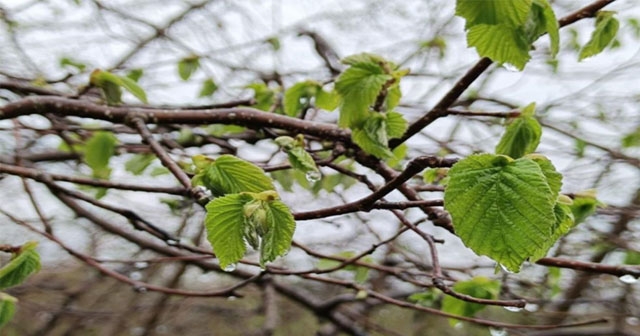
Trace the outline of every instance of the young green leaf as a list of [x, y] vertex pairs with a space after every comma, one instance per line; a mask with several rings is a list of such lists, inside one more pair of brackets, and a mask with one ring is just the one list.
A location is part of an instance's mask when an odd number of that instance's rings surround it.
[[540, 141], [542, 130], [540, 125], [534, 116], [535, 104], [533, 103], [523, 109], [521, 116], [510, 121], [503, 136], [496, 147], [496, 154], [500, 154], [509, 156], [513, 158], [519, 158], [527, 154], [534, 152]]
[[253, 164], [234, 156], [225, 154], [220, 156], [205, 168], [201, 169], [193, 179], [199, 178], [203, 185], [212, 191], [213, 196], [222, 196], [228, 194], [233, 194], [243, 192], [259, 192], [275, 189], [270, 178], [266, 176], [263, 170]]
[[199, 68], [200, 64], [198, 56], [193, 55], [185, 58], [179, 61], [178, 66], [178, 72], [181, 79], [185, 81], [189, 79], [195, 71]]
[[253, 83], [246, 86], [246, 88], [254, 90], [254, 99], [257, 103], [253, 107], [260, 110], [267, 111], [275, 104], [276, 96], [276, 92], [263, 83]]
[[126, 77], [120, 77], [121, 83], [120, 85], [141, 101], [144, 103], [148, 103], [146, 94], [144, 90], [137, 84], [137, 82], [130, 78], [125, 76]]
[[558, 239], [570, 231], [575, 225], [575, 221], [570, 206], [557, 202], [554, 208], [555, 223], [552, 229], [551, 237], [545, 241], [541, 247], [532, 255], [532, 260], [536, 260], [545, 257], [548, 251], [555, 243]]
[[18, 300], [14, 297], [10, 295], [0, 292], [0, 331], [3, 326], [7, 324], [13, 317], [15, 313], [15, 305]]
[[530, 41], [533, 42], [541, 35], [545, 32], [549, 34], [550, 43], [551, 57], [555, 58], [559, 50], [559, 25], [554, 12], [548, 0], [533, 0], [532, 10], [530, 14], [530, 19], [533, 23], [534, 29], [530, 37]]
[[136, 68], [138, 69], [133, 69], [129, 71], [125, 76], [136, 82], [138, 82], [141, 77], [143, 76], [144, 72], [144, 70], [140, 68]]
[[[491, 280], [485, 277], [479, 276], [466, 281], [459, 281], [453, 286], [453, 290], [459, 293], [482, 299], [487, 299], [494, 300], [498, 298], [501, 284], [499, 280]], [[448, 313], [466, 317], [472, 317], [486, 307], [486, 305], [472, 302], [464, 301], [448, 295], [443, 297], [442, 306], [442, 311]], [[449, 321], [452, 326], [459, 322], [457, 319], [450, 319]]]
[[104, 131], [99, 131], [94, 133], [92, 137], [87, 141], [84, 147], [84, 161], [93, 171], [94, 177], [101, 178], [108, 178], [110, 174], [109, 163], [110, 159], [115, 153], [115, 149], [118, 142], [117, 138], [112, 133]]
[[21, 246], [18, 252], [13, 255], [10, 262], [0, 269], [0, 289], [11, 287], [20, 284], [25, 281], [26, 278], [32, 274], [40, 270], [40, 257], [35, 248], [37, 247], [38, 243], [34, 241], [30, 241]]
[[340, 104], [340, 98], [339, 94], [335, 91], [326, 91], [322, 89], [318, 89], [316, 93], [315, 102], [316, 107], [324, 110], [331, 111], [335, 110]]
[[549, 159], [542, 155], [536, 154], [530, 154], [524, 157], [532, 160], [537, 163], [545, 177], [549, 186], [551, 190], [551, 200], [555, 201], [557, 198], [561, 189], [563, 176], [557, 172], [555, 167]]
[[313, 81], [304, 81], [295, 84], [285, 91], [283, 103], [284, 105], [284, 111], [286, 115], [294, 117], [301, 113], [303, 108], [309, 105], [311, 98], [317, 94], [318, 90], [322, 91], [320, 83]]
[[205, 226], [207, 233], [207, 237], [213, 248], [213, 250], [219, 260], [221, 268], [225, 268], [230, 265], [235, 263], [243, 257], [246, 251], [246, 244], [244, 238], [245, 233], [244, 206], [254, 198], [247, 194], [232, 194], [226, 196], [217, 198], [213, 200], [206, 205], [207, 214], [205, 220]]
[[274, 261], [277, 257], [285, 255], [290, 250], [292, 238], [296, 227], [294, 218], [289, 209], [285, 204], [275, 198], [275, 200], [265, 201], [266, 219], [266, 225], [267, 229], [266, 233], [262, 238], [261, 247], [260, 264], [263, 266], [268, 262]]
[[386, 131], [387, 135], [390, 139], [395, 138], [400, 138], [408, 128], [408, 122], [405, 120], [403, 115], [397, 112], [389, 112], [385, 114], [386, 118], [385, 122], [386, 126]]
[[471, 155], [457, 163], [449, 170], [449, 181], [445, 191], [445, 206], [452, 216], [454, 229], [465, 245], [480, 255], [487, 255], [512, 271], [519, 271], [521, 264], [539, 250], [551, 236], [556, 219], [554, 213], [555, 199], [551, 188], [539, 165], [531, 159], [525, 158], [513, 160], [506, 156], [487, 154]]
[[624, 136], [621, 140], [621, 144], [623, 148], [638, 147], [640, 147], [640, 127], [637, 127], [634, 131]]
[[81, 72], [83, 72], [86, 68], [86, 64], [83, 63], [72, 59], [67, 57], [61, 58], [59, 63], [61, 67], [71, 67], [76, 69]]
[[595, 29], [592, 34], [590, 39], [581, 50], [579, 56], [580, 61], [596, 55], [600, 53], [614, 41], [619, 28], [619, 21], [613, 16], [617, 13], [610, 11], [599, 11], [596, 18]]
[[466, 19], [466, 28], [480, 24], [495, 25], [504, 25], [507, 27], [518, 27], [524, 24], [531, 10], [532, 0], [516, 0], [512, 1], [496, 0], [485, 0], [481, 1], [475, 0], [457, 0], [456, 7], [456, 15], [460, 16]]
[[312, 156], [302, 147], [297, 146], [285, 151], [293, 168], [304, 172], [319, 171]]
[[395, 168], [399, 168], [400, 165], [405, 158], [407, 154], [408, 150], [408, 146], [404, 143], [403, 143], [392, 150], [392, 152], [393, 156], [390, 158], [386, 160], [386, 162], [390, 167]]
[[625, 254], [625, 258], [623, 263], [627, 265], [640, 265], [640, 252], [635, 251], [631, 250], [628, 250]]
[[576, 194], [573, 200], [573, 204], [570, 205], [571, 210], [575, 218], [575, 223], [577, 224], [582, 222], [589, 216], [593, 214], [601, 204], [594, 196], [588, 195], [584, 195]]
[[346, 58], [343, 62], [352, 66], [344, 71], [337, 80], [335, 84], [336, 91], [341, 95], [342, 103], [339, 119], [339, 125], [342, 127], [356, 127], [362, 123], [368, 118], [369, 108], [375, 101], [386, 82], [394, 78], [389, 74], [385, 73], [385, 69], [378, 63], [365, 62], [361, 59], [368, 59], [374, 56], [362, 56], [367, 54], [360, 54]]
[[475, 47], [480, 56], [487, 57], [496, 62], [502, 64], [506, 63], [512, 65], [521, 71], [531, 58], [529, 54], [530, 43], [526, 39], [526, 37], [523, 31], [516, 29], [511, 29], [504, 25], [495, 25], [479, 24], [471, 27], [467, 34], [467, 42], [470, 47]]
[[199, 94], [199, 98], [212, 96], [216, 91], [218, 87], [217, 85], [212, 78], [207, 78], [203, 83]]
[[394, 156], [388, 147], [388, 142], [387, 127], [384, 116], [380, 114], [370, 114], [370, 116], [364, 123], [363, 128], [357, 128], [352, 131], [352, 140], [366, 152], [379, 158], [384, 159]]
[[130, 172], [135, 175], [141, 175], [144, 171], [155, 159], [155, 155], [151, 154], [136, 154], [130, 159], [125, 163], [125, 167], [126, 171]]

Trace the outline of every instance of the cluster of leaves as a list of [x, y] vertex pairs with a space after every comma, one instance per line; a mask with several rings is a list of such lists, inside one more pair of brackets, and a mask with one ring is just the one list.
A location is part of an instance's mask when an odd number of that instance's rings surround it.
[[192, 180], [192, 185], [206, 187], [215, 198], [206, 205], [207, 215], [205, 221], [207, 236], [219, 261], [222, 268], [230, 271], [235, 269], [235, 264], [245, 255], [247, 243], [260, 252], [260, 262], [261, 266], [285, 254], [289, 250], [295, 227], [295, 221], [288, 207], [281, 201], [270, 178], [258, 167], [246, 161], [230, 155], [222, 155], [214, 160], [198, 154], [193, 159], [195, 174]]
[[[456, 15], [463, 17], [466, 21], [467, 39], [468, 46], [475, 48], [480, 56], [487, 57], [500, 64], [510, 64], [521, 71], [531, 58], [530, 53], [536, 40], [545, 33], [549, 35], [551, 57], [554, 59], [559, 50], [559, 26], [554, 12], [548, 0], [518, 0], [514, 1], [492, 0], [481, 1], [473, 0], [457, 0], [456, 7]], [[615, 37], [619, 24], [614, 16], [615, 12], [600, 11], [597, 16], [595, 29], [590, 39], [580, 51], [579, 61], [598, 54], [611, 44]]]
[[[40, 269], [40, 257], [36, 250], [37, 242], [30, 241], [21, 246], [13, 252], [11, 260], [4, 266], [0, 270], [0, 289], [4, 289], [18, 285], [25, 281], [27, 277], [36, 272]], [[18, 300], [14, 297], [6, 293], [0, 292], [0, 329], [11, 320], [15, 312], [15, 305]]]
[[535, 118], [535, 105], [531, 104], [523, 109], [521, 116], [511, 121], [496, 148], [496, 154], [478, 154], [462, 159], [451, 168], [448, 174], [449, 179], [445, 192], [445, 207], [450, 212], [456, 233], [466, 245], [479, 255], [487, 255], [511, 271], [517, 272], [526, 259], [534, 261], [545, 256], [547, 252], [560, 237], [565, 234], [577, 223], [594, 211], [598, 203], [594, 195], [580, 195], [574, 200], [561, 194], [562, 176], [547, 158], [538, 154], [532, 154], [538, 146], [542, 132], [540, 125]]
[[407, 128], [407, 123], [402, 114], [394, 111], [402, 95], [399, 84], [401, 78], [408, 73], [408, 69], [398, 69], [397, 65], [379, 56], [367, 53], [363, 53], [344, 58], [342, 62], [349, 66], [340, 76], [335, 83], [335, 88], [341, 98], [340, 107], [339, 126], [350, 128], [352, 132], [352, 140], [366, 152], [379, 158], [386, 159], [394, 156], [387, 143], [390, 139], [402, 137]]

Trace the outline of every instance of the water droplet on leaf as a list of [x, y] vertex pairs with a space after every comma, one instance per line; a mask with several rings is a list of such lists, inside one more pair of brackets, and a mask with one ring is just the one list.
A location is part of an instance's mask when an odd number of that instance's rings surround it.
[[228, 272], [232, 272], [236, 270], [237, 266], [235, 263], [231, 263], [233, 264], [230, 264], [223, 268], [223, 271]]
[[492, 336], [506, 336], [507, 334], [506, 330], [505, 330], [501, 328], [497, 328], [491, 327], [490, 326], [489, 331], [491, 335]]
[[507, 71], [512, 72], [519, 72], [520, 70], [515, 66], [509, 63], [504, 63], [503, 66]]
[[638, 280], [638, 279], [631, 275], [627, 274], [620, 277], [619, 278], [620, 281], [626, 284], [633, 284], [637, 282]]
[[522, 311], [522, 308], [510, 306], [504, 306], [503, 308], [508, 311], [514, 312], [518, 312]]
[[319, 181], [321, 177], [321, 173], [319, 171], [315, 171], [313, 170], [306, 173], [305, 176], [307, 180], [308, 181], [312, 183]]

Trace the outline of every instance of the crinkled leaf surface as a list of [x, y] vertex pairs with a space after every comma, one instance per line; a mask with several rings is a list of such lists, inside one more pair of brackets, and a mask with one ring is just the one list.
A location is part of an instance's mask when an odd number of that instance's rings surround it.
[[394, 156], [388, 146], [388, 139], [386, 122], [384, 116], [379, 114], [373, 114], [365, 121], [363, 128], [358, 128], [352, 131], [352, 140], [366, 152], [379, 158], [385, 159]]
[[40, 257], [35, 249], [39, 243], [32, 241], [26, 243], [20, 248], [19, 252], [15, 253], [10, 262], [0, 269], [0, 289], [6, 288], [20, 284], [30, 275], [40, 270]]
[[277, 257], [285, 255], [290, 250], [292, 238], [296, 227], [294, 218], [289, 209], [284, 203], [279, 200], [272, 200], [265, 203], [266, 215], [266, 223], [268, 230], [262, 238], [260, 262], [263, 266], [268, 262], [274, 261]]
[[244, 192], [259, 192], [275, 189], [270, 178], [266, 176], [263, 170], [253, 164], [234, 156], [225, 154], [217, 158], [205, 171], [202, 181], [206, 187], [210, 189], [214, 196]]
[[470, 47], [475, 47], [480, 56], [487, 57], [498, 63], [507, 63], [512, 65], [521, 70], [531, 58], [529, 54], [530, 43], [526, 40], [526, 36], [522, 30], [515, 30], [503, 25], [493, 25], [479, 24], [470, 28], [467, 34], [467, 42]]
[[454, 229], [465, 245], [480, 255], [487, 255], [512, 271], [519, 271], [521, 264], [544, 246], [546, 240], [550, 238], [556, 219], [554, 215], [555, 201], [552, 190], [539, 165], [531, 159], [525, 158], [514, 160], [500, 155], [481, 154], [470, 156], [457, 162], [449, 171], [449, 181], [445, 191], [445, 206], [452, 216]]
[[318, 169], [313, 158], [303, 147], [296, 146], [287, 151], [288, 157], [291, 164], [293, 168], [305, 172], [314, 171], [318, 171]]
[[245, 204], [253, 200], [252, 196], [245, 194], [234, 194], [214, 199], [206, 205], [207, 214], [205, 220], [205, 226], [207, 233], [207, 237], [212, 246], [222, 268], [235, 263], [243, 257], [246, 251], [246, 244], [244, 238], [245, 224], [243, 208]]
[[385, 114], [386, 118], [386, 121], [385, 119], [387, 136], [391, 139], [394, 138], [398, 138], [402, 136], [408, 127], [408, 122], [404, 118], [403, 114], [396, 112], [389, 112]]
[[531, 9], [532, 0], [513, 0], [509, 1], [499, 0], [457, 0], [456, 7], [456, 14], [466, 19], [466, 28], [478, 24], [487, 24], [492, 25], [503, 24], [511, 27], [515, 27], [523, 25]]

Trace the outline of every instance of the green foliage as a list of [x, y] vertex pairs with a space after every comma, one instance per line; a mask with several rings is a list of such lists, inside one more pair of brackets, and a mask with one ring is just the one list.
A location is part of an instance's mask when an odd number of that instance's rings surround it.
[[146, 169], [155, 159], [155, 155], [151, 154], [136, 154], [130, 159], [125, 163], [125, 167], [126, 171], [130, 172], [135, 175], [141, 175]]
[[210, 190], [214, 196], [219, 196], [244, 192], [260, 192], [275, 189], [270, 178], [265, 175], [262, 169], [244, 160], [238, 158], [234, 156], [225, 154], [214, 160], [205, 157], [201, 155], [194, 156], [193, 161], [196, 167], [196, 173], [192, 180], [193, 185], [200, 185], [204, 186]]
[[584, 45], [579, 54], [579, 60], [583, 60], [601, 53], [607, 46], [611, 45], [615, 38], [619, 28], [619, 21], [613, 16], [617, 13], [610, 11], [599, 11], [596, 18], [595, 26], [595, 30], [593, 31], [589, 41]]
[[84, 161], [93, 171], [93, 177], [103, 179], [108, 179], [111, 172], [109, 165], [110, 158], [115, 154], [115, 149], [118, 142], [117, 138], [112, 133], [104, 131], [99, 131], [94, 133], [92, 137], [88, 140], [83, 148], [84, 157]]
[[638, 147], [640, 147], [640, 127], [637, 127], [634, 131], [624, 136], [621, 140], [621, 144], [623, 148]]
[[640, 265], [640, 252], [631, 250], [630, 250], [625, 253], [625, 255], [624, 264], [629, 265]]
[[456, 14], [466, 19], [465, 29], [468, 31], [467, 40], [469, 47], [475, 47], [480, 56], [487, 57], [500, 64], [508, 63], [522, 70], [531, 57], [529, 53], [533, 42], [544, 33], [549, 33], [551, 44], [551, 55], [555, 56], [558, 50], [559, 42], [558, 25], [553, 11], [547, 0], [517, 0], [513, 1], [491, 0], [482, 1], [472, 0], [457, 0], [456, 7]]
[[387, 165], [388, 165], [393, 168], [400, 168], [400, 165], [405, 158], [407, 154], [408, 150], [408, 146], [404, 143], [403, 143], [392, 150], [392, 157], [391, 157], [386, 160]]
[[409, 72], [404, 69], [398, 69], [397, 65], [376, 55], [363, 53], [344, 58], [342, 62], [350, 66], [340, 76], [336, 82], [335, 87], [341, 98], [340, 113], [338, 126], [352, 128], [352, 140], [366, 152], [379, 158], [386, 159], [394, 156], [388, 146], [389, 139], [401, 137], [406, 129], [408, 124], [402, 115], [391, 110], [399, 103], [401, 96], [399, 85], [399, 80]]
[[203, 83], [200, 91], [198, 97], [202, 98], [203, 97], [207, 97], [211, 96], [217, 91], [218, 87], [214, 80], [211, 78], [207, 78]]
[[141, 77], [143, 76], [144, 72], [144, 70], [139, 68], [135, 69], [129, 70], [126, 76], [127, 77], [136, 82], [138, 82]]
[[295, 139], [287, 136], [278, 137], [275, 141], [279, 144], [288, 156], [289, 161], [293, 168], [305, 173], [312, 172], [319, 172], [319, 171], [312, 156], [305, 150], [304, 142], [304, 138], [302, 135], [298, 135]]
[[315, 81], [304, 81], [295, 84], [285, 91], [283, 103], [284, 105], [284, 111], [286, 115], [294, 117], [298, 115], [304, 108], [310, 105], [312, 97], [316, 96], [318, 90], [321, 90], [321, 84]]
[[195, 55], [191, 55], [193, 56], [186, 57], [182, 59], [178, 62], [177, 69], [178, 67], [178, 73], [181, 79], [185, 81], [189, 79], [195, 72], [200, 66], [199, 57]]
[[233, 194], [215, 199], [207, 204], [207, 216], [205, 221], [208, 237], [222, 268], [228, 269], [227, 267], [234, 264], [241, 259], [246, 251], [246, 242], [254, 248], [260, 250], [260, 262], [262, 266], [278, 257], [283, 255], [289, 250], [295, 227], [295, 222], [287, 206], [278, 199], [277, 192], [270, 190], [259, 193], [247, 193]]
[[340, 104], [340, 96], [336, 91], [332, 91], [318, 90], [316, 94], [315, 100], [315, 104], [317, 108], [323, 109], [328, 111], [332, 111], [336, 109]]
[[34, 241], [30, 241], [21, 246], [18, 252], [14, 253], [10, 262], [1, 268], [0, 269], [0, 289], [4, 289], [10, 287], [20, 284], [25, 281], [28, 276], [40, 270], [40, 257], [35, 248], [37, 247], [38, 243]]
[[[485, 277], [478, 276], [466, 281], [460, 281], [455, 284], [452, 289], [457, 292], [481, 299], [487, 299], [494, 300], [498, 298], [501, 284], [498, 280], [491, 280]], [[482, 304], [464, 301], [448, 295], [444, 297], [442, 304], [442, 311], [460, 316], [472, 317], [487, 306]], [[452, 326], [459, 322], [455, 319], [450, 319], [449, 321]]]
[[[369, 274], [369, 267], [361, 266], [350, 264], [340, 269], [347, 271], [352, 272], [354, 276], [354, 280], [358, 283], [365, 283], [368, 278]], [[331, 259], [320, 259], [316, 265], [317, 268], [321, 270], [326, 270], [331, 269], [337, 267], [342, 264], [342, 261], [335, 260]], [[346, 259], [353, 258], [356, 254], [352, 251], [346, 251], [340, 253], [334, 256], [341, 258]], [[367, 263], [373, 263], [373, 258], [366, 256], [358, 260]]]
[[408, 300], [417, 304], [428, 307], [435, 307], [438, 301], [442, 294], [435, 288], [431, 288], [423, 292], [411, 294], [408, 298]]
[[[503, 155], [480, 154], [470, 156], [457, 162], [449, 171], [450, 180], [445, 191], [445, 205], [452, 217], [455, 231], [466, 245], [480, 255], [487, 255], [512, 271], [519, 271], [521, 264], [527, 259], [540, 254], [542, 249], [548, 249], [547, 242], [552, 236], [556, 222], [555, 207], [557, 196], [558, 181], [551, 181], [537, 162], [529, 158], [512, 159]], [[549, 176], [556, 176], [549, 171], [552, 166], [546, 166], [545, 170]]]
[[121, 97], [123, 88], [128, 91], [137, 98], [144, 103], [147, 103], [147, 99], [145, 91], [136, 83], [136, 81], [126, 76], [119, 76], [109, 72], [97, 69], [91, 73], [90, 80], [90, 84], [101, 89], [105, 99], [109, 105], [116, 105], [121, 103], [122, 101]]
[[534, 116], [535, 112], [535, 104], [533, 103], [523, 109], [520, 116], [510, 121], [503, 136], [496, 147], [496, 154], [500, 154], [509, 156], [513, 158], [519, 158], [527, 154], [534, 152], [540, 141], [542, 130], [540, 125]]
[[5, 325], [12, 319], [15, 312], [15, 306], [17, 299], [10, 295], [0, 292], [0, 331], [4, 325]]
[[276, 101], [276, 93], [278, 92], [270, 88], [264, 83], [253, 83], [246, 86], [246, 88], [254, 90], [254, 99], [256, 102], [256, 104], [252, 106], [257, 109], [265, 111], [269, 111]]
[[602, 205], [597, 199], [595, 194], [595, 190], [586, 190], [588, 191], [579, 192], [574, 195], [573, 202], [570, 206], [572, 212], [576, 223], [581, 223], [589, 216], [596, 212], [598, 206]]

